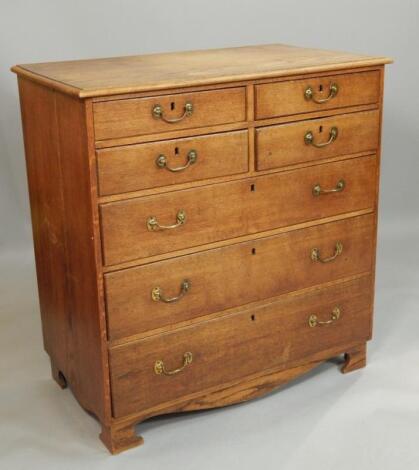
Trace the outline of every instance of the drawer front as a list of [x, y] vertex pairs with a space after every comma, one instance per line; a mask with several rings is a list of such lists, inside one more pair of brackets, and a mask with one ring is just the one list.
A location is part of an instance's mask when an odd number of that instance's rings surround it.
[[378, 71], [366, 72], [336, 75], [256, 85], [256, 118], [261, 119], [305, 113], [343, 107], [379, 103], [380, 75]]
[[245, 121], [246, 117], [245, 104], [245, 87], [208, 91], [176, 94], [152, 97], [99, 102], [93, 104], [95, 135], [95, 139], [100, 140], [171, 131]]
[[[105, 275], [109, 338], [113, 340], [188, 320], [208, 314], [349, 276], [370, 271], [372, 260], [374, 233], [374, 216], [367, 215], [281, 234], [271, 237], [158, 262]], [[337, 242], [343, 246], [342, 252], [332, 261], [325, 263], [311, 259], [313, 249], [318, 248], [322, 257], [329, 257], [335, 254]], [[165, 300], [179, 296], [177, 300], [166, 304]]]
[[[268, 305], [219, 318], [165, 334], [110, 349], [110, 366], [114, 416], [119, 417], [146, 409], [215, 386], [220, 386], [256, 373], [282, 366], [291, 361], [305, 361], [311, 355], [327, 349], [367, 340], [370, 334], [371, 312], [371, 279], [368, 277], [302, 295], [296, 295]], [[314, 314], [319, 322], [334, 319], [330, 324], [321, 326], [309, 319]], [[183, 369], [172, 375], [165, 374], [176, 369]]]
[[248, 131], [239, 131], [172, 140], [105, 149], [97, 152], [99, 190], [101, 195], [107, 195], [163, 186], [216, 177], [241, 173], [248, 171]]
[[342, 155], [376, 150], [379, 142], [379, 111], [370, 111], [368, 112], [356, 113], [293, 123], [259, 128], [256, 132], [256, 140], [257, 170], [265, 170]]
[[[100, 209], [101, 215], [104, 262], [109, 265], [218, 241], [339, 214], [373, 207], [376, 193], [376, 156], [369, 156], [349, 160], [249, 179], [174, 192], [167, 194], [132, 199], [102, 205]], [[315, 195], [319, 192], [335, 190], [339, 192]], [[157, 229], [163, 226], [173, 227], [166, 229]]]

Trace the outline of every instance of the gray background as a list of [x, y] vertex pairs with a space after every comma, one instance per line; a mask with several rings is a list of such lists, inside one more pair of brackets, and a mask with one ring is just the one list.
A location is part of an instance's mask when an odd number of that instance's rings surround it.
[[[57, 468], [121, 468], [244, 469], [262, 466], [269, 469], [354, 469], [417, 469], [419, 465], [419, 356], [417, 314], [419, 303], [419, 244], [418, 184], [419, 164], [418, 33], [419, 3], [413, 0], [386, 1], [382, 0], [218, 1], [184, 0], [168, 1], [40, 0], [36, 1], [2, 0], [0, 23], [0, 410], [0, 466], [10, 469], [53, 465]], [[265, 398], [227, 409], [152, 420], [138, 427], [146, 439], [145, 446], [113, 458], [108, 456], [97, 439], [99, 425], [80, 409], [68, 390], [63, 392], [50, 380], [48, 358], [42, 350], [22, 139], [16, 79], [8, 70], [12, 64], [266, 43], [276, 42], [394, 57], [396, 63], [387, 67], [383, 137], [382, 173], [375, 337], [369, 348], [369, 364], [366, 370], [344, 376], [339, 375], [335, 363], [327, 363], [308, 376]]]

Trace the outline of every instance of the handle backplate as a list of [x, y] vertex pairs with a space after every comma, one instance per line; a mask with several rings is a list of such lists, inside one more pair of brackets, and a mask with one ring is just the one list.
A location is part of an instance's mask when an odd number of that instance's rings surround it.
[[188, 168], [188, 167], [196, 162], [198, 157], [197, 152], [194, 150], [190, 150], [187, 155], [187, 160], [185, 165], [177, 167], [170, 167], [168, 164], [168, 160], [166, 156], [162, 154], [157, 157], [156, 162], [157, 167], [162, 168], [160, 169], [165, 169], [171, 172], [179, 172], [184, 170]]
[[177, 374], [184, 370], [187, 366], [191, 364], [193, 360], [193, 354], [190, 352], [185, 352], [183, 356], [183, 363], [179, 368], [172, 370], [167, 370], [165, 367], [163, 360], [159, 360], [155, 361], [154, 367], [154, 371], [156, 375], [165, 375], [169, 376]]
[[306, 145], [311, 145], [316, 148], [321, 148], [325, 147], [329, 145], [337, 139], [338, 135], [338, 129], [335, 125], [330, 129], [329, 138], [326, 142], [316, 143], [314, 139], [314, 135], [312, 131], [307, 131], [305, 135], [304, 136], [304, 141]]
[[156, 104], [152, 109], [152, 114], [155, 119], [160, 119], [167, 123], [171, 124], [172, 123], [177, 123], [188, 117], [192, 116], [194, 108], [193, 109], [193, 104], [190, 102], [186, 102], [184, 106], [184, 111], [182, 115], [180, 117], [176, 118], [167, 118], [164, 114], [164, 110], [162, 106], [160, 104]]
[[184, 297], [191, 287], [191, 282], [186, 279], [181, 282], [180, 291], [178, 295], [174, 297], [166, 297], [163, 293], [162, 289], [158, 286], [153, 288], [151, 294], [152, 300], [156, 302], [160, 301], [164, 303], [172, 303], [177, 301]]
[[304, 93], [304, 96], [306, 100], [310, 101], [310, 100], [318, 104], [322, 104], [326, 103], [336, 96], [338, 94], [339, 88], [337, 83], [331, 83], [329, 87], [329, 94], [327, 97], [323, 98], [317, 98], [312, 87], [310, 86], [307, 87]]
[[311, 251], [311, 259], [316, 262], [325, 263], [331, 262], [332, 261], [342, 254], [343, 250], [343, 245], [341, 242], [337, 242], [335, 246], [335, 251], [333, 255], [329, 257], [325, 258], [321, 257], [320, 249], [318, 248], [313, 248]]
[[313, 314], [309, 317], [308, 321], [309, 327], [313, 328], [317, 326], [326, 326], [331, 324], [339, 319], [341, 314], [341, 311], [339, 307], [335, 307], [332, 312], [331, 315], [330, 319], [325, 321], [321, 321], [319, 320], [317, 315]]
[[342, 192], [345, 188], [346, 185], [345, 180], [342, 179], [337, 182], [335, 188], [329, 189], [322, 189], [321, 185], [320, 184], [316, 184], [313, 188], [312, 190], [312, 194], [317, 197], [318, 196], [325, 195], [333, 193]]
[[179, 227], [183, 225], [186, 221], [186, 212], [183, 210], [179, 210], [176, 215], [176, 223], [175, 223], [171, 225], [164, 225], [160, 224], [155, 216], [150, 216], [147, 220], [147, 228], [149, 231], [166, 230], [174, 229]]

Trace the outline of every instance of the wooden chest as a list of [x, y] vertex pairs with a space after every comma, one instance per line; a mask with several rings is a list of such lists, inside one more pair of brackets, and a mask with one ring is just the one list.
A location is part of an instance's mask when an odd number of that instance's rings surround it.
[[142, 443], [133, 426], [153, 415], [222, 406], [262, 395], [336, 355], [345, 354], [344, 373], [366, 365], [366, 342], [371, 338], [384, 66], [390, 59], [276, 45], [263, 46], [107, 59], [14, 66], [19, 83], [44, 343], [51, 360], [53, 377], [64, 388], [68, 383], [81, 405], [98, 418], [102, 426], [101, 438], [112, 453]]

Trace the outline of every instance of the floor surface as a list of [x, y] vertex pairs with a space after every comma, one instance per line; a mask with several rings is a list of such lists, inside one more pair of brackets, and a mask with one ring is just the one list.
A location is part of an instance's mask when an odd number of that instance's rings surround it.
[[116, 456], [110, 456], [98, 439], [99, 424], [81, 409], [68, 389], [63, 391], [51, 380], [48, 357], [43, 351], [32, 252], [2, 254], [0, 261], [0, 469], [11, 470], [47, 468], [62, 469], [133, 469], [232, 470], [236, 469], [293, 470], [396, 470], [417, 470], [419, 466], [419, 329], [418, 320], [419, 298], [419, 227], [400, 220], [381, 227], [378, 262], [376, 309], [374, 339], [369, 345], [367, 368], [342, 376], [334, 362], [326, 363], [304, 377], [265, 397], [243, 404], [222, 409], [153, 419], [138, 426], [138, 431], [145, 439], [145, 445]]

